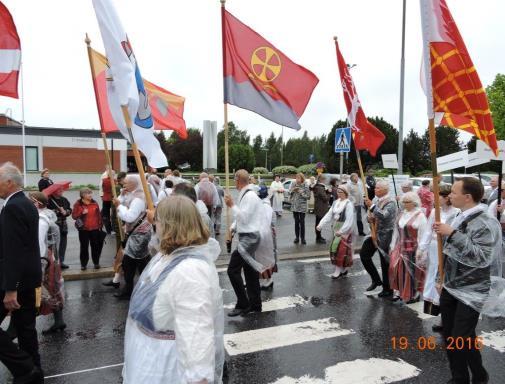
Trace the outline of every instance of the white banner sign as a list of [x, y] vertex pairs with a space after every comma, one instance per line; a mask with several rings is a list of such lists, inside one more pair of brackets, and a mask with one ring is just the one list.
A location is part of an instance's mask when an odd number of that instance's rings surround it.
[[437, 158], [437, 164], [438, 172], [442, 172], [453, 169], [461, 167], [466, 167], [468, 163], [468, 152], [465, 150]]
[[382, 154], [383, 168], [388, 169], [398, 169], [398, 164], [397, 155], [395, 154]]
[[468, 153], [468, 162], [466, 167], [468, 168], [487, 163], [490, 161], [488, 158], [484, 157], [477, 152], [473, 152], [475, 153]]
[[503, 140], [498, 141], [498, 146], [499, 152], [498, 156], [495, 156], [487, 144], [480, 140], [477, 140], [476, 152], [480, 157], [489, 159], [490, 160], [498, 160], [505, 161], [505, 141]]

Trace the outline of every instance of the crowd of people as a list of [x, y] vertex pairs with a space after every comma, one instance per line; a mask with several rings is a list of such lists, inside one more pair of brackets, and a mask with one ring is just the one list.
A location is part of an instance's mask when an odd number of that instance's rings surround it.
[[[215, 237], [221, 234], [221, 217], [225, 204], [233, 214], [231, 228], [225, 228], [227, 244], [236, 239], [227, 270], [237, 301], [227, 316], [234, 317], [262, 311], [261, 289], [273, 289], [273, 274], [278, 271], [276, 222], [283, 214], [283, 205], [287, 196], [294, 221], [294, 244], [306, 245], [305, 216], [312, 198], [314, 206], [316, 243], [327, 244], [330, 259], [335, 268], [331, 279], [342, 280], [352, 266], [356, 239], [364, 236], [359, 257], [371, 280], [366, 294], [372, 294], [380, 287], [379, 297], [406, 304], [424, 301], [425, 312], [436, 315], [441, 312], [442, 322], [433, 328], [446, 337], [475, 337], [475, 328], [490, 290], [492, 277], [502, 276], [502, 228], [504, 203], [498, 203], [498, 192], [491, 192], [488, 206], [482, 203], [484, 189], [478, 179], [465, 177], [450, 186], [442, 184], [439, 189], [441, 220], [435, 220], [434, 197], [429, 180], [415, 193], [410, 182], [403, 184], [397, 198], [389, 192], [389, 182], [375, 179], [370, 172], [363, 183], [355, 173], [345, 180], [328, 179], [323, 174], [307, 180], [300, 172], [286, 192], [278, 175], [269, 187], [242, 169], [233, 174], [237, 199], [224, 192], [218, 177], [202, 172], [193, 184], [182, 178], [179, 171], [166, 170], [162, 178], [152, 169], [144, 180], [137, 174], [115, 173], [107, 168], [100, 181], [101, 208], [90, 189], [82, 188], [73, 207], [64, 196], [64, 187], [51, 182], [48, 169], [43, 170], [38, 192], [23, 194], [22, 174], [13, 164], [0, 165], [0, 198], [5, 199], [0, 218], [0, 295], [3, 301], [0, 320], [11, 314], [11, 332], [0, 331], [0, 359], [13, 374], [15, 383], [43, 383], [35, 322], [36, 314], [53, 314], [54, 324], [45, 333], [53, 333], [66, 329], [63, 317], [64, 295], [61, 270], [67, 267], [64, 263], [68, 229], [67, 218], [71, 215], [79, 234], [81, 270], [86, 270], [90, 256], [95, 269], [99, 268], [104, 238], [109, 233], [117, 237], [113, 279], [103, 284], [119, 290], [115, 295], [119, 300], [130, 300], [125, 335], [124, 383], [219, 383], [223, 374], [224, 361], [223, 334], [224, 325], [222, 296], [214, 262], [222, 251]], [[475, 383], [486, 383], [488, 377], [478, 350], [470, 347], [464, 351], [447, 351], [453, 382], [469, 383], [469, 368]], [[437, 235], [443, 236], [444, 276], [439, 275]], [[331, 225], [332, 239], [323, 239], [322, 230]], [[382, 267], [380, 275], [374, 262], [376, 253]], [[156, 209], [149, 209], [149, 198]], [[13, 337], [18, 337], [18, 347], [13, 342]], [[150, 193], [146, 197], [144, 181]]]

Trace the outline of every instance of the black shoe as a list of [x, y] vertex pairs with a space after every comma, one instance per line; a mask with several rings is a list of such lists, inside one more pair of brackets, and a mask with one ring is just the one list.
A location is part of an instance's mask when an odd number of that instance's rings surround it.
[[58, 325], [55, 324], [46, 330], [43, 330], [42, 333], [44, 335], [53, 334], [61, 331], [61, 332], [65, 330], [67, 326], [65, 325], [67, 324], [63, 323]]
[[102, 283], [102, 285], [108, 287], [112, 287], [116, 289], [118, 289], [120, 286], [120, 282], [116, 283], [111, 280], [110, 281]]
[[475, 377], [472, 378], [472, 384], [487, 384], [489, 381], [489, 375], [486, 371], [486, 376], [483, 380], [479, 380], [475, 379]]
[[267, 286], [261, 286], [260, 289], [264, 291], [274, 290], [273, 289], [274, 283], [273, 281]]
[[366, 236], [366, 234], [362, 232], [357, 235], [361, 236]]
[[316, 239], [316, 243], [319, 244], [326, 244], [326, 240], [322, 238], [318, 239]]
[[306, 242], [304, 238], [302, 241], [301, 239], [301, 244], [304, 245], [306, 245]]
[[42, 370], [38, 367], [34, 367], [32, 371], [26, 375], [17, 377], [14, 378], [12, 383], [15, 384], [37, 384], [42, 383], [44, 382], [44, 378]]
[[391, 290], [385, 290], [381, 291], [378, 295], [378, 297], [384, 298], [382, 297], [388, 297], [393, 295], [393, 291]]
[[340, 274], [344, 277], [347, 276], [348, 272], [348, 270], [344, 271], [346, 272], [344, 272]]
[[130, 300], [131, 296], [132, 295], [126, 292], [120, 292], [113, 295], [113, 296], [120, 300]]
[[297, 244], [299, 243], [299, 239], [297, 238], [295, 238], [294, 243]]
[[401, 297], [397, 296], [393, 296], [391, 299], [392, 302], [396, 302], [401, 300]]
[[94, 264], [94, 269], [97, 270], [95, 269], [99, 269], [102, 267], [98, 264]]
[[87, 270], [87, 266], [81, 266], [81, 271], [83, 271]]
[[432, 331], [437, 332], [442, 332], [443, 330], [443, 326], [440, 324], [434, 324], [432, 327]]
[[60, 266], [61, 269], [68, 269], [69, 267], [69, 266], [63, 263], [61, 263]]
[[415, 297], [417, 298], [413, 298], [406, 302], [406, 304], [412, 304], [420, 301], [420, 296]]
[[366, 290], [367, 292], [375, 290], [376, 288], [382, 285], [382, 282], [373, 282]]
[[229, 312], [227, 316], [230, 317], [234, 317], [248, 313], [250, 311], [250, 307], [244, 309], [240, 308], [234, 308], [233, 310]]
[[337, 280], [343, 277], [344, 276], [341, 272], [338, 276], [336, 276], [332, 274], [331, 277], [332, 280]]

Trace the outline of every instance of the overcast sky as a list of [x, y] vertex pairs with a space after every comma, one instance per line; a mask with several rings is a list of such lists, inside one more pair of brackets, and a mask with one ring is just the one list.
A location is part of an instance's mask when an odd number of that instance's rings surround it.
[[[334, 122], [347, 116], [339, 83], [333, 36], [338, 36], [341, 50], [347, 62], [357, 64], [352, 73], [365, 113], [370, 117], [379, 115], [398, 128], [402, 0], [228, 0], [228, 10], [279, 48], [294, 61], [315, 73], [320, 80], [301, 120], [302, 131], [284, 129], [285, 138], [301, 136], [304, 129], [312, 136], [328, 133]], [[223, 122], [220, 0], [114, 0], [117, 10], [134, 49], [143, 77], [173, 92], [186, 97], [185, 114], [187, 126], [201, 128], [205, 119], [217, 120], [220, 127]], [[25, 118], [28, 125], [56, 127], [99, 128], [84, 36], [88, 31], [94, 48], [104, 51], [91, 0], [2, 0], [13, 15], [21, 39], [24, 66]], [[505, 73], [505, 0], [447, 0], [484, 86], [490, 85], [497, 73]], [[419, 70], [421, 55], [419, 0], [407, 0], [405, 111], [405, 132], [412, 128], [422, 133], [426, 126], [426, 102], [419, 83]], [[251, 112], [229, 107], [229, 118], [253, 137], [258, 134], [268, 136], [272, 131], [279, 136], [281, 127]], [[14, 119], [21, 119], [21, 102], [0, 96], [0, 113], [11, 107]]]

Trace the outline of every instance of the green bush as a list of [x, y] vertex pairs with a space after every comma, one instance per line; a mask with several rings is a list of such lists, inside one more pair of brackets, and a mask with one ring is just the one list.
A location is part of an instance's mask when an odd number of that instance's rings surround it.
[[282, 166], [278, 166], [272, 169], [272, 173], [275, 175], [276, 174], [284, 175], [291, 174], [296, 174], [297, 172], [297, 168], [293, 166], [288, 165], [284, 165]]
[[316, 164], [307, 164], [303, 165], [300, 165], [302, 166], [298, 167], [297, 171], [302, 173], [307, 176], [314, 175], [318, 174], [317, 173], [316, 168]]
[[252, 174], [260, 174], [265, 175], [269, 173], [269, 171], [264, 167], [256, 167], [252, 170]]

